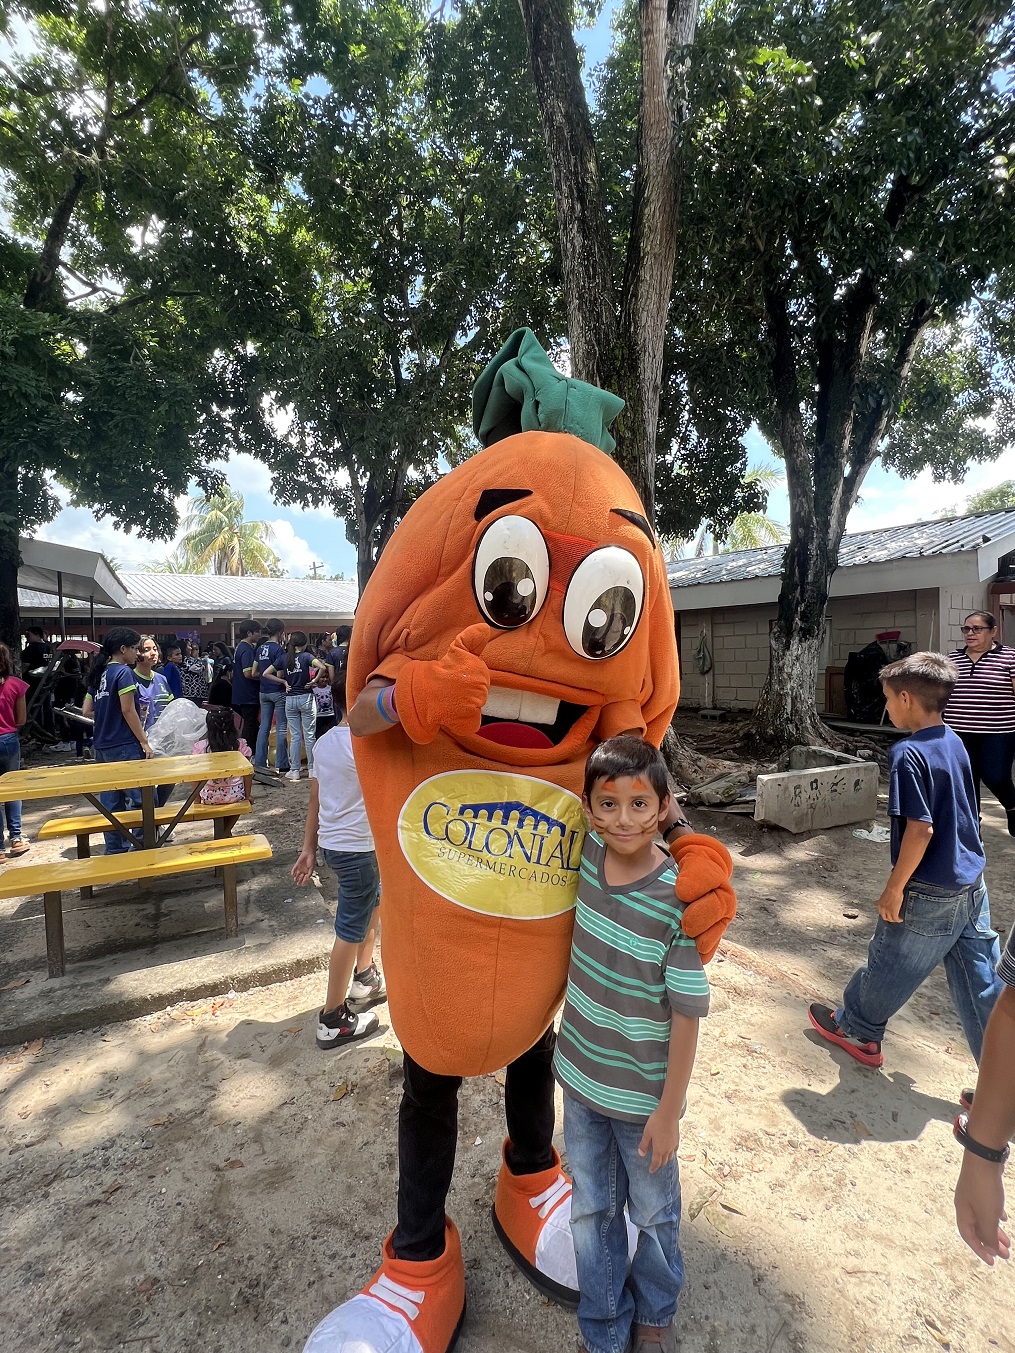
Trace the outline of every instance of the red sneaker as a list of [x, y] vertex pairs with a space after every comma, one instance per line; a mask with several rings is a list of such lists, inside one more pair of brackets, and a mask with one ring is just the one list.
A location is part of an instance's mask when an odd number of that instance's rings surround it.
[[446, 1219], [446, 1244], [444, 1253], [435, 1260], [417, 1263], [397, 1260], [392, 1249], [390, 1234], [382, 1247], [382, 1264], [361, 1292], [331, 1312], [314, 1328], [305, 1346], [304, 1353], [450, 1353], [457, 1341], [465, 1315], [464, 1269], [459, 1233], [450, 1219]]
[[[503, 1158], [492, 1213], [493, 1224], [499, 1239], [516, 1265], [542, 1295], [569, 1309], [576, 1309], [579, 1297], [574, 1250], [570, 1227], [571, 1181], [562, 1169], [558, 1153], [554, 1149], [554, 1165], [548, 1170], [529, 1175], [512, 1175]], [[505, 1139], [504, 1152], [510, 1143]]]
[[842, 1029], [836, 1021], [833, 1009], [823, 1004], [815, 1003], [809, 1006], [808, 1012], [810, 1023], [821, 1036], [840, 1047], [861, 1064], [879, 1069], [883, 1064], [883, 1057], [880, 1042], [859, 1039], [852, 1036]]

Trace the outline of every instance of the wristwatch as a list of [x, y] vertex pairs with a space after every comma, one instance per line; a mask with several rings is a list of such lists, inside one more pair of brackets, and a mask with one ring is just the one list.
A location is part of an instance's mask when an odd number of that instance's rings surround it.
[[969, 1136], [967, 1128], [968, 1115], [964, 1113], [960, 1113], [955, 1120], [953, 1131], [954, 1137], [966, 1150], [979, 1157], [992, 1163], [1004, 1165], [1009, 1157], [1011, 1146], [1007, 1145], [1001, 1150], [988, 1147]]
[[668, 843], [672, 832], [676, 829], [681, 827], [685, 827], [689, 828], [691, 824], [686, 818], [678, 818], [664, 829], [661, 834], [664, 840]]

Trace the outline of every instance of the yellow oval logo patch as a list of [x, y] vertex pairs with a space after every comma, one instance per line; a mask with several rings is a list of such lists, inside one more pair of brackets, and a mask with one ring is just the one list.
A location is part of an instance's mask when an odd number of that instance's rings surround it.
[[558, 915], [575, 906], [586, 821], [579, 798], [567, 790], [523, 774], [465, 769], [436, 775], [418, 786], [403, 806], [398, 823], [401, 848], [413, 870], [429, 888], [451, 902], [466, 909], [500, 917], [532, 921]]

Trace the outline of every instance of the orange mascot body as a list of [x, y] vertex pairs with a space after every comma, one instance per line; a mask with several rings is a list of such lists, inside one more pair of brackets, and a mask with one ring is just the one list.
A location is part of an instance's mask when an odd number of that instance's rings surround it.
[[[404, 1049], [435, 1073], [473, 1076], [504, 1066], [531, 1046], [551, 1022], [563, 999], [585, 821], [580, 800], [585, 761], [597, 741], [627, 730], [641, 730], [658, 746], [679, 693], [673, 619], [664, 565], [630, 481], [606, 454], [568, 434], [532, 432], [511, 437], [480, 453], [443, 479], [415, 504], [397, 529], [365, 591], [350, 658], [351, 696], [370, 675], [393, 679], [402, 719], [412, 693], [403, 694], [412, 664], [440, 660], [465, 630], [468, 644], [490, 673], [486, 713], [477, 732], [451, 732], [444, 723], [430, 742], [414, 742], [403, 725], [355, 743], [356, 759], [381, 871], [383, 956], [392, 1022]], [[497, 586], [530, 585], [531, 618], [511, 629], [493, 627], [510, 609], [498, 610]], [[608, 606], [618, 652], [594, 657], [597, 627], [588, 623]], [[453, 722], [458, 693], [452, 674], [437, 692]], [[447, 973], [468, 974], [468, 981], [447, 982]]]
[[[506, 1066], [505, 1102], [508, 1130], [493, 1211], [493, 1225], [515, 1263], [543, 1294], [572, 1307], [578, 1298], [570, 1219], [570, 1184], [553, 1144], [552, 1021], [564, 998], [585, 821], [580, 798], [586, 759], [598, 741], [632, 731], [659, 745], [677, 704], [678, 674], [672, 608], [662, 555], [631, 481], [599, 446], [614, 446], [606, 428], [623, 404], [613, 396], [557, 374], [529, 330], [517, 331], [483, 374], [474, 394], [476, 430], [487, 448], [445, 476], [412, 506], [390, 540], [360, 601], [350, 653], [349, 694], [356, 761], [381, 872], [382, 953], [392, 1024], [404, 1048], [404, 1091], [399, 1113], [398, 1224], [383, 1246], [382, 1266], [363, 1290], [326, 1317], [311, 1335], [305, 1353], [450, 1353], [464, 1318], [465, 1288], [460, 1238], [444, 1209], [454, 1163], [459, 1080]], [[710, 951], [732, 913], [728, 854], [709, 838], [687, 837], [677, 886], [688, 934], [707, 932]], [[686, 924], [697, 907], [698, 929]]]

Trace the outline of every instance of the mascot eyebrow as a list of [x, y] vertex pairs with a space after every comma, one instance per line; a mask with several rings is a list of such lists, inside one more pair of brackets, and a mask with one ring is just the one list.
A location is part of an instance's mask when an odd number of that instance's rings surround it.
[[[499, 508], [532, 496], [532, 490], [519, 488], [485, 489], [478, 499], [473, 518], [478, 522], [491, 513]], [[644, 516], [632, 510], [621, 508], [612, 508], [612, 512], [630, 522], [642, 530], [654, 547], [657, 542], [652, 527]]]
[[474, 517], [477, 522], [481, 521], [485, 516], [497, 509], [532, 495], [532, 490], [520, 488], [500, 488], [498, 489], [487, 489], [482, 492], [478, 500], [475, 510]]

